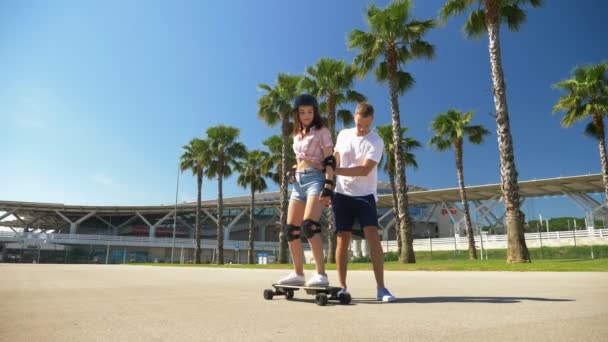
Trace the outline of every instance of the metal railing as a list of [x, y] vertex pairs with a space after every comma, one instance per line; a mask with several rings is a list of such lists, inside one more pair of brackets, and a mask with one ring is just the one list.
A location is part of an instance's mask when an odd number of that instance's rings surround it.
[[[161, 247], [174, 247], [194, 248], [195, 240], [191, 238], [175, 238], [174, 242], [172, 238], [128, 236], [121, 236], [101, 234], [97, 235], [89, 234], [50, 234], [26, 232], [28, 233], [1, 231], [0, 236], [0, 241], [9, 242], [24, 242], [36, 244], [41, 243], [72, 244], [136, 246]], [[608, 238], [608, 229], [599, 229], [589, 230], [585, 229], [574, 231], [559, 231], [535, 233], [525, 233], [526, 241], [542, 240], [552, 241], [564, 239], [587, 238]], [[427, 246], [432, 239], [432, 245], [453, 244], [468, 244], [467, 236], [459, 237], [430, 238], [414, 239], [413, 246]], [[224, 240], [224, 249], [247, 249], [248, 242], [239, 240]], [[507, 242], [507, 235], [482, 235], [483, 243], [502, 242]], [[264, 241], [255, 241], [256, 249], [269, 249], [278, 248], [278, 242]], [[201, 239], [201, 248], [217, 248], [217, 241], [213, 239]], [[398, 245], [395, 240], [381, 242], [384, 248], [391, 249]], [[480, 243], [480, 235], [474, 237], [476, 243]]]

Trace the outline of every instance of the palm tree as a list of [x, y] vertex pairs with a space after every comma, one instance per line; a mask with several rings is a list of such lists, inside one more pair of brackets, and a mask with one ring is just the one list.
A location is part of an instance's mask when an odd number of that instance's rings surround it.
[[239, 129], [231, 126], [217, 125], [206, 130], [209, 145], [210, 157], [208, 167], [205, 174], [209, 178], [218, 178], [218, 194], [217, 203], [218, 207], [217, 222], [217, 264], [223, 264], [223, 189], [222, 190], [223, 179], [228, 177], [232, 174], [232, 170], [237, 166], [240, 158], [244, 158], [246, 154], [246, 149], [244, 145], [237, 141], [240, 133]]
[[501, 171], [501, 186], [505, 203], [508, 240], [507, 263], [531, 262], [524, 234], [524, 221], [523, 214], [520, 209], [520, 200], [518, 182], [518, 176], [514, 156], [512, 135], [511, 135], [505, 83], [501, 57], [500, 34], [500, 22], [505, 22], [510, 30], [517, 31], [522, 23], [526, 21], [526, 15], [520, 6], [528, 4], [534, 7], [541, 7], [543, 0], [448, 0], [441, 10], [442, 22], [446, 22], [448, 17], [465, 12], [469, 7], [473, 7], [464, 26], [464, 31], [468, 37], [479, 38], [487, 31], [489, 40], [489, 52], [496, 114], [497, 132], [500, 155]]
[[554, 85], [555, 88], [567, 91], [568, 93], [560, 98], [558, 102], [553, 109], [554, 112], [562, 111], [566, 112], [561, 121], [562, 127], [569, 127], [576, 122], [590, 117], [591, 121], [586, 127], [585, 134], [598, 140], [598, 144], [601, 163], [603, 180], [605, 188], [605, 198], [608, 202], [608, 158], [606, 150], [604, 117], [608, 115], [608, 62], [603, 62], [599, 64], [576, 68], [574, 71], [574, 77], [560, 82]]
[[201, 201], [203, 175], [209, 163], [209, 145], [208, 141], [197, 138], [193, 138], [188, 145], [183, 146], [184, 152], [180, 158], [180, 169], [182, 173], [187, 170], [191, 170], [193, 175], [196, 175], [197, 181], [197, 202], [195, 220], [195, 263], [200, 264], [201, 249], [200, 248], [200, 223]]
[[461, 202], [464, 210], [466, 229], [468, 240], [469, 259], [473, 260], [478, 258], [475, 247], [475, 243], [464, 181], [463, 168], [463, 145], [464, 139], [468, 137], [469, 142], [473, 144], [482, 144], [484, 136], [491, 134], [483, 125], [469, 125], [474, 112], [468, 112], [464, 113], [452, 109], [447, 112], [439, 114], [432, 122], [431, 126], [435, 134], [429, 141], [429, 145], [434, 147], [439, 151], [444, 151], [454, 147], [457, 175], [460, 193]]
[[[270, 173], [270, 179], [275, 183], [279, 185], [281, 184], [282, 156], [282, 140], [281, 136], [277, 135], [272, 135], [262, 142], [263, 145], [267, 147], [270, 157], [268, 161], [270, 165], [268, 169]], [[287, 163], [286, 165], [290, 166], [296, 163], [295, 155], [292, 153], [288, 153], [287, 158]], [[290, 135], [288, 141], [288, 146], [291, 146], [293, 143], [293, 137], [294, 136]]]
[[420, 58], [432, 59], [434, 55], [434, 46], [421, 39], [429, 30], [435, 27], [435, 22], [431, 20], [419, 21], [411, 18], [412, 1], [408, 0], [394, 1], [383, 10], [372, 4], [367, 9], [367, 17], [369, 32], [364, 32], [356, 29], [351, 32], [348, 39], [349, 49], [358, 48], [359, 52], [354, 61], [357, 66], [360, 77], [364, 77], [375, 65], [379, 60], [379, 64], [375, 69], [375, 77], [380, 82], [388, 81], [392, 116], [393, 145], [395, 146], [395, 159], [396, 163], [398, 212], [401, 240], [406, 243], [400, 255], [400, 262], [415, 263], [415, 257], [412, 244], [413, 243], [412, 226], [408, 211], [407, 187], [402, 146], [400, 142], [401, 122], [399, 109], [398, 96], [413, 86], [414, 80], [412, 76], [400, 68], [409, 61]]
[[[274, 87], [264, 84], [259, 84], [258, 88], [267, 92], [267, 93], [258, 99], [258, 117], [271, 127], [281, 122], [281, 137], [282, 143], [281, 147], [280, 196], [280, 222], [281, 228], [285, 226], [287, 222], [288, 198], [288, 180], [285, 176], [287, 172], [293, 164], [288, 165], [287, 162], [289, 147], [289, 138], [291, 134], [290, 120], [293, 112], [292, 104], [299, 92], [300, 88], [301, 76], [294, 76], [282, 73], [279, 73], [276, 83]], [[280, 230], [280, 245], [278, 263], [287, 263], [287, 241], [281, 229]]]
[[365, 96], [351, 89], [353, 85], [356, 74], [356, 69], [342, 60], [336, 60], [329, 58], [321, 58], [315, 65], [307, 68], [307, 73], [304, 77], [301, 84], [302, 88], [318, 98], [320, 101], [320, 110], [322, 114], [327, 114], [327, 125], [335, 141], [336, 133], [336, 116], [344, 125], [348, 125], [352, 123], [352, 112], [348, 110], [344, 109], [337, 110], [341, 105], [349, 103], [358, 103], [366, 100]]
[[246, 156], [238, 165], [236, 170], [240, 173], [236, 183], [244, 188], [249, 187], [251, 194], [250, 203], [248, 253], [248, 264], [254, 264], [254, 221], [255, 199], [255, 193], [266, 190], [267, 185], [264, 177], [269, 177], [270, 173], [268, 169], [270, 156], [267, 152], [258, 150], [248, 151]]
[[[327, 122], [334, 144], [336, 139], [336, 116], [345, 126], [351, 124], [353, 120], [351, 111], [344, 109], [337, 110], [337, 108], [346, 103], [358, 103], [366, 100], [365, 96], [351, 89], [356, 75], [356, 69], [344, 62], [344, 60], [336, 60], [329, 58], [322, 58], [313, 66], [307, 68], [307, 72], [302, 81], [302, 88], [321, 100], [320, 107], [320, 111], [327, 114]], [[332, 232], [333, 219], [329, 219], [328, 234], [328, 240], [327, 263], [335, 263], [335, 253], [336, 237]]]
[[[393, 212], [396, 218], [398, 212], [397, 205], [397, 197], [395, 179], [395, 157], [391, 123], [383, 126], [378, 126], [376, 130], [378, 134], [384, 142], [384, 146], [386, 153], [386, 157], [383, 155], [382, 159], [379, 164], [389, 176], [389, 182], [391, 187], [393, 200]], [[418, 169], [418, 166], [415, 155], [410, 151], [421, 146], [420, 142], [411, 137], [404, 137], [405, 133], [409, 130], [402, 125], [400, 135], [404, 160], [404, 165]], [[397, 234], [398, 253], [401, 254], [402, 242], [399, 234], [400, 230], [399, 220], [395, 219], [395, 229]]]

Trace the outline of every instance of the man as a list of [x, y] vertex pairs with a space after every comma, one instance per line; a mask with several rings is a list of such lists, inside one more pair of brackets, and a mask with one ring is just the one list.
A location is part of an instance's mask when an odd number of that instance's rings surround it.
[[332, 207], [337, 237], [336, 260], [341, 292], [348, 294], [346, 280], [349, 247], [351, 240], [354, 221], [356, 218], [362, 228], [370, 249], [371, 258], [377, 285], [377, 299], [386, 302], [391, 302], [397, 300], [384, 286], [383, 261], [384, 257], [379, 234], [376, 207], [377, 179], [377, 165], [382, 156], [384, 145], [382, 140], [372, 129], [372, 123], [374, 118], [372, 105], [366, 102], [362, 102], [357, 106], [354, 116], [355, 128], [342, 130], [338, 136], [334, 152], [337, 167], [335, 168], [336, 184]]

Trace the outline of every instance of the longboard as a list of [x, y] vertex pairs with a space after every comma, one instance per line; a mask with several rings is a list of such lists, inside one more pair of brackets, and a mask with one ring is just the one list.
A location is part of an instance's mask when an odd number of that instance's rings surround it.
[[267, 300], [271, 300], [275, 296], [284, 296], [288, 300], [294, 299], [294, 291], [303, 290], [310, 295], [314, 295], [316, 304], [323, 306], [327, 304], [329, 300], [335, 300], [344, 305], [351, 303], [351, 297], [348, 293], [337, 295], [341, 288], [340, 287], [326, 286], [305, 286], [289, 285], [273, 284], [273, 289], [264, 289], [264, 298]]

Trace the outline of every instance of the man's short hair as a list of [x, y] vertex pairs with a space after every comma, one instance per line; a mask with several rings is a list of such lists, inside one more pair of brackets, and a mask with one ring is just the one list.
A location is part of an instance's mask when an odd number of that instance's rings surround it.
[[356, 108], [356, 112], [355, 113], [360, 115], [363, 117], [369, 117], [374, 115], [374, 110], [372, 105], [368, 102], [360, 102]]

